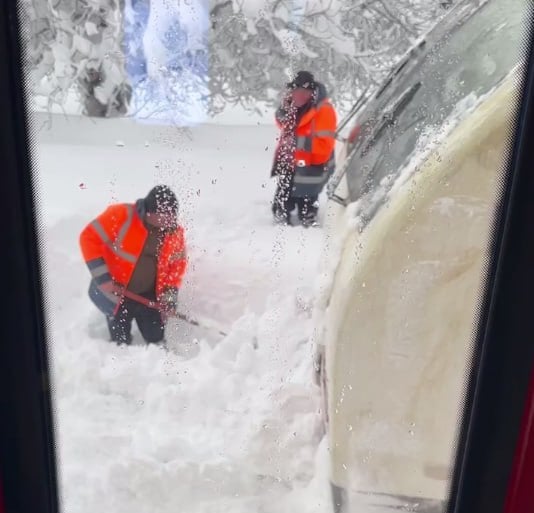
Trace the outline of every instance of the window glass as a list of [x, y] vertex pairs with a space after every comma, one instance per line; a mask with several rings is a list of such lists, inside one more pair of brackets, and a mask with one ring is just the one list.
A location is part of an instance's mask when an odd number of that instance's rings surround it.
[[[35, 180], [53, 381], [61, 492], [64, 511], [227, 513], [344, 513], [398, 510], [443, 511], [481, 289], [487, 245], [515, 108], [528, 2], [516, 0], [437, 2], [430, 0], [383, 0], [376, 2], [289, 0], [56, 0], [19, 0]], [[329, 201], [326, 192], [332, 176], [343, 170], [348, 207]], [[358, 136], [346, 146], [337, 130], [345, 123]], [[352, 119], [346, 117], [365, 91], [369, 96]]]
[[[500, 2], [489, 2], [473, 15], [471, 10], [464, 9], [441, 29], [429, 34], [424, 55], [414, 57], [414, 65], [380, 96], [378, 109], [372, 113], [376, 124], [380, 124], [383, 112], [395, 104], [409, 88], [421, 84], [413, 98], [394, 120], [393, 124], [382, 130], [367, 152], [354, 151], [348, 175], [351, 198], [355, 200], [371, 189], [376, 190], [384, 177], [397, 174], [415, 152], [420, 154], [431, 141], [455, 123], [482, 96], [494, 88], [512, 71], [521, 56], [519, 49], [522, 36], [521, 26], [525, 5], [520, 2], [504, 0]], [[369, 145], [363, 140], [360, 149], [365, 150]], [[470, 16], [466, 21], [464, 11]]]

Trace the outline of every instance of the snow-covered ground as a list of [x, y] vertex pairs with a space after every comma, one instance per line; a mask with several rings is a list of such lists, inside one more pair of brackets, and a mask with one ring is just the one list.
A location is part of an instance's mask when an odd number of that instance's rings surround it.
[[[326, 444], [322, 430], [319, 391], [312, 382], [311, 316], [319, 260], [325, 243], [322, 230], [273, 226], [269, 204], [275, 185], [268, 179], [276, 132], [270, 125], [228, 126], [204, 125], [189, 129], [143, 124], [130, 120], [102, 120], [37, 114], [34, 123], [34, 159], [40, 205], [39, 210], [54, 388], [63, 508], [66, 513], [105, 511], [116, 513], [209, 513], [281, 513], [288, 512], [317, 513], [330, 511]], [[87, 298], [89, 275], [78, 247], [80, 229], [112, 201], [129, 202], [145, 195], [157, 182], [171, 185], [181, 198], [181, 218], [186, 231], [190, 264], [180, 296], [181, 311], [194, 318], [208, 320], [229, 335], [223, 337], [214, 329], [200, 329], [182, 322], [170, 325], [168, 332], [170, 351], [142, 345], [138, 338], [132, 347], [119, 347], [108, 342], [104, 319]]]

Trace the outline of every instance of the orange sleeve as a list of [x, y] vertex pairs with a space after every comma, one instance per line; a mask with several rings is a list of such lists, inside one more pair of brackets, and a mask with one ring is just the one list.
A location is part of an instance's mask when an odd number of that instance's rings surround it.
[[327, 162], [331, 156], [335, 148], [335, 133], [337, 126], [337, 116], [334, 108], [331, 104], [326, 103], [318, 111], [315, 123], [315, 131], [312, 148], [313, 159], [314, 163], [321, 164]]
[[79, 243], [84, 260], [88, 263], [94, 260], [104, 257], [104, 251], [106, 244], [115, 240], [121, 225], [123, 224], [126, 218], [126, 210], [123, 205], [112, 205], [96, 218], [87, 225], [82, 231], [79, 238]]
[[169, 267], [167, 283], [171, 287], [180, 288], [187, 266], [187, 251], [183, 228], [178, 228], [176, 235], [176, 243], [174, 244], [173, 253], [169, 258]]

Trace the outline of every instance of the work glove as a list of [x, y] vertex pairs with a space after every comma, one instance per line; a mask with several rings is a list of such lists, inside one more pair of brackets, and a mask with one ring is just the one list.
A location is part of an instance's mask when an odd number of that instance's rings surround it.
[[162, 313], [167, 316], [171, 316], [176, 314], [177, 309], [178, 295], [178, 289], [171, 288], [166, 291], [162, 295], [159, 302], [160, 302]]

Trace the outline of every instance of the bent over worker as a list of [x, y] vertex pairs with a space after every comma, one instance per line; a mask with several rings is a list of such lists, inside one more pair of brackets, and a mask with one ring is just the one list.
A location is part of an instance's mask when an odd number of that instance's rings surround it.
[[276, 221], [285, 224], [290, 224], [290, 214], [297, 207], [299, 219], [304, 226], [316, 225], [318, 209], [318, 197], [334, 170], [335, 164], [335, 134], [337, 123], [337, 114], [327, 95], [326, 87], [316, 80], [310, 72], [300, 71], [291, 83], [287, 83], [287, 91], [280, 106], [276, 111], [275, 118], [281, 133], [275, 155], [271, 175], [277, 177], [277, 186], [272, 206], [272, 210]]
[[112, 204], [83, 229], [79, 239], [82, 254], [92, 276], [89, 288], [89, 296], [98, 309], [106, 316], [111, 341], [128, 344], [132, 341], [131, 331], [133, 319], [137, 323], [140, 333], [147, 343], [163, 342], [166, 318], [176, 311], [178, 294], [186, 268], [186, 251], [183, 228], [178, 224], [178, 200], [170, 187], [159, 185], [151, 190], [145, 198], [138, 199], [135, 203]]

